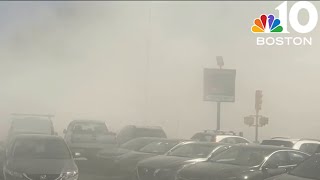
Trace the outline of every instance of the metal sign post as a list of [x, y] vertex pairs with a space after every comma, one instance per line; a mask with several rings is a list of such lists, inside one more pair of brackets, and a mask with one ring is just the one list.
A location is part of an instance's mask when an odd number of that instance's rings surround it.
[[224, 102], [234, 102], [235, 100], [235, 84], [236, 70], [232, 69], [221, 69], [224, 64], [222, 56], [217, 56], [217, 63], [219, 67], [219, 69], [211, 69], [205, 68], [204, 71], [204, 101], [210, 101], [217, 102], [217, 124], [216, 129], [220, 131], [221, 123], [221, 103]]

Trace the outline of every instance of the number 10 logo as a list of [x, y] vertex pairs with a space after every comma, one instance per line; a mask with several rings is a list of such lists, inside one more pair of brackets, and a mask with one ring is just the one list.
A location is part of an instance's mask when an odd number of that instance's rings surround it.
[[[299, 33], [308, 33], [312, 31], [316, 26], [318, 21], [318, 13], [316, 8], [312, 3], [305, 1], [299, 1], [294, 4], [291, 8], [289, 12], [289, 22], [293, 30], [294, 30]], [[282, 33], [289, 33], [288, 28], [288, 14], [287, 1], [285, 1], [276, 8], [279, 12], [279, 20], [280, 18], [282, 29], [283, 27]], [[299, 12], [303, 9], [304, 9], [308, 12], [309, 16], [309, 20], [308, 21], [305, 25], [301, 25], [298, 18], [299, 14]]]

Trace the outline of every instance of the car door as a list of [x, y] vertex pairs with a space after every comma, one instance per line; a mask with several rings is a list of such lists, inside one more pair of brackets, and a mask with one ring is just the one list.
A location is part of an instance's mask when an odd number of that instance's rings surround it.
[[292, 167], [289, 156], [288, 151], [279, 151], [274, 153], [273, 153], [262, 166], [262, 170], [264, 178], [266, 178], [282, 174], [288, 172]]
[[288, 152], [290, 164], [291, 168], [287, 170], [289, 171], [291, 170], [303, 161], [309, 157], [309, 155], [307, 154], [295, 151], [290, 151]]

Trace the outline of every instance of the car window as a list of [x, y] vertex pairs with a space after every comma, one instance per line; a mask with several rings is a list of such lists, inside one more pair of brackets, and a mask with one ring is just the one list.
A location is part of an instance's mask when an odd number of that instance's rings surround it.
[[316, 152], [319, 146], [319, 144], [313, 143], [305, 143], [301, 145], [299, 149], [301, 151], [305, 152], [309, 154], [312, 154]]
[[151, 153], [159, 154], [163, 154], [167, 152], [180, 142], [176, 141], [156, 141], [147, 145], [139, 150], [140, 152]]
[[256, 148], [250, 148], [238, 146], [234, 146], [217, 155], [212, 158], [210, 158], [210, 161], [220, 163], [235, 165], [244, 166], [256, 166], [261, 164], [267, 155], [268, 156], [272, 151], [272, 150]]
[[320, 180], [320, 157], [318, 156], [313, 156], [304, 161], [291, 171], [290, 171], [289, 175], [290, 174], [294, 176], [305, 178], [309, 179]]
[[267, 159], [266, 165], [277, 166], [286, 166], [291, 164], [288, 156], [288, 152], [286, 151], [279, 151], [281, 152], [277, 152], [271, 155], [268, 160]]
[[109, 131], [104, 123], [82, 122], [84, 123], [82, 123], [77, 123], [74, 125], [73, 132], [75, 134], [105, 134]]
[[295, 165], [300, 163], [305, 160], [305, 159], [309, 157], [308, 155], [302, 153], [294, 152], [288, 152], [290, 161], [290, 164]]
[[293, 143], [289, 141], [277, 140], [263, 140], [261, 144], [262, 145], [269, 145], [276, 146], [287, 147], [292, 148], [294, 144]]
[[249, 143], [246, 139], [237, 137], [235, 137], [236, 143], [240, 144], [241, 143]]
[[138, 150], [145, 146], [155, 140], [153, 139], [149, 139], [139, 138], [135, 138], [137, 139], [133, 139], [128, 141], [121, 145], [119, 146], [122, 148], [130, 150]]
[[223, 139], [219, 142], [225, 143], [232, 144], [237, 144], [237, 141], [235, 137], [228, 137]]
[[206, 142], [214, 142], [215, 140], [215, 135], [206, 134], [200, 133], [198, 133], [194, 135], [191, 139], [192, 140]]
[[229, 146], [221, 146], [217, 148], [211, 155], [211, 157], [213, 157], [225, 151], [231, 147]]
[[12, 151], [12, 154], [13, 158], [22, 159], [69, 159], [72, 157], [71, 156], [66, 144], [62, 140], [54, 139], [17, 139], [14, 143]]
[[167, 154], [170, 156], [188, 157], [195, 158], [204, 158], [208, 156], [217, 146], [215, 146], [208, 144], [195, 144], [189, 143], [191, 144], [186, 144], [179, 146]]

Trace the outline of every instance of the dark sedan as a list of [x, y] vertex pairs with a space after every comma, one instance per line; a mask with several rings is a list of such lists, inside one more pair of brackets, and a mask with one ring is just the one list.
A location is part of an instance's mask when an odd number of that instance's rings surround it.
[[229, 180], [234, 179], [241, 180], [239, 179], [248, 180], [262, 180], [272, 176], [279, 175], [291, 170], [293, 168], [299, 163], [309, 157], [309, 155], [299, 151], [280, 147], [252, 145], [236, 145], [204, 162], [195, 163], [187, 165], [178, 172], [176, 179], [179, 180]]
[[141, 138], [136, 138], [129, 141], [117, 147], [109, 148], [104, 149], [98, 152], [97, 155], [98, 158], [107, 159], [113, 159], [118, 156], [122, 155], [131, 151], [136, 151], [140, 149], [150, 143], [154, 141], [156, 141], [161, 139], [163, 138], [149, 137], [139, 137]]
[[269, 178], [268, 180], [320, 180], [320, 154], [317, 154], [312, 156], [300, 164], [295, 168], [287, 174], [285, 174]]
[[177, 139], [163, 139], [161, 140], [155, 141], [149, 144], [142, 148], [138, 151], [133, 151], [120, 156], [116, 163], [116, 170], [118, 175], [119, 175], [125, 179], [130, 178], [135, 175], [135, 169], [138, 162], [144, 159], [155, 156], [160, 155], [162, 155], [166, 153], [175, 146], [184, 141], [185, 140]]
[[4, 165], [3, 169], [4, 173], [4, 180], [46, 180], [56, 179], [63, 180], [78, 180], [78, 169], [71, 154], [71, 153], [63, 139], [57, 136], [41, 135], [17, 135], [12, 139], [12, 143], [7, 148], [6, 156]]
[[139, 150], [148, 144], [152, 142], [161, 140], [163, 138], [149, 137], [139, 137], [141, 138], [136, 138], [129, 141], [119, 146], [111, 148], [107, 148], [102, 150], [98, 152], [96, 159], [92, 161], [86, 161], [85, 164], [87, 165], [86, 170], [88, 172], [101, 175], [109, 175], [107, 176], [113, 175], [113, 169], [115, 165], [115, 160], [116, 160], [123, 155], [132, 151], [137, 151]]
[[174, 180], [177, 171], [184, 165], [188, 164], [188, 163], [205, 161], [210, 157], [212, 157], [228, 149], [231, 146], [220, 143], [193, 142], [185, 142], [177, 146], [164, 155], [160, 155], [143, 160], [137, 164], [137, 179], [142, 180]]

